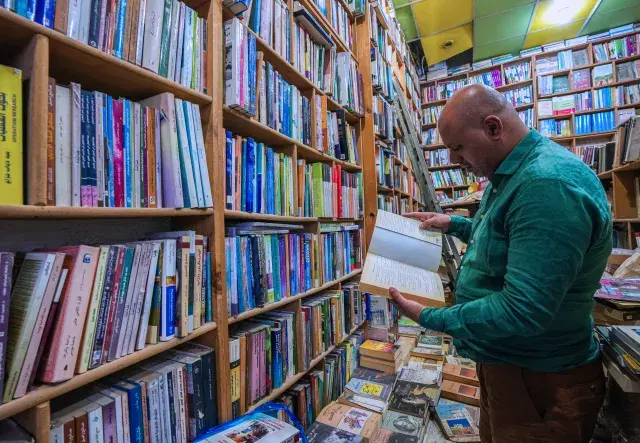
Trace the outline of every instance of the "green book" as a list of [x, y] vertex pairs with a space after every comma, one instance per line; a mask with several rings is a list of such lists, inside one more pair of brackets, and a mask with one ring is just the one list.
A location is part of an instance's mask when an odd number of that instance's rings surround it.
[[323, 178], [323, 163], [314, 163], [312, 166], [312, 182], [314, 213], [315, 217], [323, 217], [324, 215]]
[[160, 52], [159, 75], [166, 78], [168, 75], [168, 65], [169, 55], [171, 18], [172, 4], [172, 0], [164, 0], [163, 18], [161, 40]]
[[282, 299], [281, 286], [280, 272], [279, 237], [278, 235], [271, 235], [271, 240], [272, 262], [273, 276], [274, 298], [276, 302]]

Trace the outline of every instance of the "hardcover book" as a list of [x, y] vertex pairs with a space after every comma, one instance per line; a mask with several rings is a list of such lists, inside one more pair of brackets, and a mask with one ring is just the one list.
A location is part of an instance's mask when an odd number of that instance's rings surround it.
[[398, 380], [395, 385], [389, 400], [388, 409], [394, 411], [412, 415], [423, 418], [425, 417], [428, 411], [429, 405], [435, 403], [438, 398], [438, 391], [437, 386], [435, 387], [414, 382]]
[[441, 396], [446, 399], [452, 400], [476, 406], [480, 406], [480, 388], [478, 387], [452, 381], [448, 380], [443, 380], [441, 387]]
[[378, 211], [376, 223], [361, 278], [360, 290], [389, 297], [389, 287], [394, 287], [406, 297], [425, 306], [436, 307], [444, 306], [444, 292], [441, 280], [437, 273], [441, 261], [442, 233], [434, 230], [421, 230], [419, 221], [407, 218], [385, 211]]
[[371, 340], [368, 340], [360, 346], [360, 354], [369, 357], [389, 361], [395, 361], [399, 355], [400, 347], [397, 345], [389, 343]]
[[456, 382], [463, 383], [475, 386], [479, 386], [479, 382], [475, 368], [466, 367], [448, 363], [443, 366], [442, 375], [445, 380], [450, 380]]

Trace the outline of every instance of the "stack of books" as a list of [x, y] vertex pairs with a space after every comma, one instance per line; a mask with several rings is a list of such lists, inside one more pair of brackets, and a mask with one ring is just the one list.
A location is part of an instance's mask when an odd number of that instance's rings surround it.
[[360, 160], [360, 156], [356, 131], [356, 127], [348, 123], [346, 117], [346, 112], [343, 108], [339, 110], [327, 112], [327, 129], [323, 131], [324, 139], [320, 146], [322, 146], [322, 151], [335, 158], [354, 164], [359, 164]]
[[529, 127], [529, 128], [533, 128], [534, 126], [534, 112], [533, 108], [531, 108], [518, 112], [518, 115], [525, 125]]
[[234, 424], [215, 434], [205, 436], [202, 442], [217, 442], [240, 441], [256, 443], [285, 443], [296, 442], [300, 440], [300, 433], [299, 429], [291, 424], [284, 421], [262, 413], [253, 413], [244, 417]]
[[344, 171], [340, 165], [331, 166], [325, 163], [308, 163], [303, 159], [298, 159], [298, 180], [297, 184], [298, 210], [300, 216], [311, 217], [344, 218], [361, 218], [363, 207], [362, 196], [362, 175], [358, 173], [351, 173]]
[[[0, 253], [0, 265], [6, 272], [0, 284], [5, 295], [10, 294], [9, 329], [4, 321], [2, 339], [8, 344], [3, 402], [24, 396], [33, 387], [36, 380], [47, 383], [56, 383], [68, 380], [74, 376], [143, 349], [148, 345], [185, 336], [212, 320], [211, 289], [211, 257], [208, 251], [208, 239], [190, 230], [151, 234], [148, 240], [120, 245], [89, 246], [79, 245], [23, 254]], [[61, 344], [71, 342], [79, 344], [68, 353]]]
[[309, 290], [320, 285], [320, 272], [318, 268], [319, 253], [318, 234], [301, 232], [304, 227], [300, 225], [254, 222], [246, 222], [228, 228], [225, 240], [226, 273], [228, 294], [228, 316], [236, 316], [241, 313]]
[[[294, 67], [314, 84], [319, 88], [325, 91], [329, 91], [331, 87], [329, 75], [334, 54], [334, 44], [331, 38], [324, 30], [306, 10], [306, 9], [297, 2], [295, 2], [295, 11], [294, 15], [297, 21], [293, 34], [294, 60]], [[282, 26], [285, 33], [286, 39], [286, 26]], [[279, 43], [282, 39], [278, 38], [275, 43]], [[281, 42], [286, 45], [287, 41], [285, 40]], [[282, 5], [286, 5], [285, 1]], [[284, 17], [288, 20], [288, 16]]]
[[607, 132], [615, 129], [615, 115], [613, 111], [609, 111], [605, 112], [602, 112], [584, 115], [576, 115], [574, 121], [576, 134], [584, 134], [594, 132]]
[[422, 133], [423, 142], [427, 145], [432, 145], [441, 143], [439, 132], [437, 128], [428, 128], [430, 129], [423, 130]]
[[434, 101], [439, 100], [439, 98], [436, 89], [435, 84], [431, 85], [428, 85], [423, 87], [421, 91], [422, 101], [423, 105], [425, 103], [429, 103]]
[[615, 101], [616, 105], [620, 105], [633, 104], [640, 103], [640, 85], [636, 84], [635, 85], [623, 86], [616, 87], [614, 92], [615, 96]]
[[313, 425], [309, 430], [307, 436], [310, 442], [317, 443], [329, 441], [347, 441], [367, 443], [373, 443], [375, 437], [380, 429], [383, 417], [379, 414], [358, 408], [340, 404], [336, 402], [333, 402], [324, 408]]
[[193, 441], [203, 432], [217, 425], [218, 421], [214, 349], [194, 343], [186, 343], [119, 373], [105, 378], [98, 383], [86, 387], [80, 392], [75, 392], [64, 397], [52, 408], [50, 437], [52, 441], [77, 441], [88, 435], [88, 441], [130, 441], [147, 439], [152, 442], [174, 441], [185, 442]]
[[531, 79], [531, 65], [529, 61], [513, 64], [504, 67], [504, 75], [506, 84], [518, 83], [519, 82], [526, 81]]
[[319, 269], [321, 285], [335, 280], [362, 268], [362, 229], [359, 225], [339, 224], [322, 224], [320, 227], [320, 243], [323, 255], [321, 260], [322, 264], [321, 269]]
[[612, 107], [616, 104], [615, 99], [616, 98], [614, 94], [616, 88], [607, 87], [605, 88], [597, 89], [593, 91], [593, 97], [594, 109], [607, 108]]
[[428, 124], [437, 123], [437, 122], [444, 107], [442, 104], [438, 106], [431, 106], [423, 110], [423, 115], [422, 124]]
[[520, 88], [514, 89], [508, 91], [502, 92], [505, 97], [514, 107], [519, 106], [531, 104], [533, 101], [533, 87], [531, 85]]
[[472, 84], [480, 83], [490, 87], [495, 88], [503, 86], [502, 75], [500, 69], [494, 69], [480, 74], [476, 74], [469, 77], [469, 83]]
[[359, 350], [360, 354], [360, 366], [366, 368], [372, 369], [380, 371], [394, 373], [401, 367], [401, 350], [399, 345], [391, 343], [372, 340], [368, 340], [361, 345]]
[[376, 47], [372, 47], [371, 51], [372, 71], [372, 86], [376, 92], [391, 100], [394, 98], [395, 90], [392, 83], [393, 79], [393, 72], [390, 63], [385, 58], [381, 56], [381, 52]]
[[[292, 62], [290, 42], [292, 32], [290, 19], [291, 15], [288, 2], [276, 0], [273, 3], [261, 0], [254, 0], [247, 2], [238, 2], [239, 4], [248, 3], [250, 7], [250, 13], [245, 15], [243, 22], [282, 57], [290, 63]], [[297, 45], [294, 44], [294, 48], [299, 49]], [[293, 34], [296, 34], [295, 29]]]
[[426, 158], [427, 166], [431, 167], [434, 166], [444, 166], [450, 164], [450, 154], [448, 149], [438, 149], [436, 150], [428, 151], [428, 155]]
[[474, 175], [470, 172], [464, 171], [459, 168], [455, 169], [438, 171], [431, 171], [431, 177], [435, 187], [441, 187], [456, 186], [469, 185], [475, 181]]
[[394, 124], [396, 120], [394, 105], [378, 94], [373, 97], [374, 130], [373, 132], [385, 140], [393, 141], [394, 137]]
[[438, 99], [448, 99], [452, 97], [454, 93], [463, 87], [467, 85], [467, 78], [462, 78], [457, 80], [452, 80], [440, 83], [440, 81], [437, 86], [437, 91]]
[[608, 43], [594, 44], [593, 49], [594, 62], [599, 63], [605, 61], [629, 57], [638, 54], [638, 50], [640, 47], [640, 34], [636, 34], [625, 37], [607, 42]]

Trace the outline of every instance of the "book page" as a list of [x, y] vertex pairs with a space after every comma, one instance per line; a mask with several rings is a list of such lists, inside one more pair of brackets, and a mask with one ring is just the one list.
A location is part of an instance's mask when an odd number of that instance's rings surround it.
[[406, 297], [425, 306], [439, 307], [444, 305], [444, 292], [441, 280], [438, 274], [377, 255], [368, 252], [360, 282], [360, 290], [374, 294], [389, 297], [388, 287], [394, 287]]
[[442, 233], [436, 230], [423, 230], [419, 228], [420, 222], [383, 211], [379, 211], [368, 253], [384, 257], [412, 266], [433, 272], [437, 271], [441, 261], [442, 253]]

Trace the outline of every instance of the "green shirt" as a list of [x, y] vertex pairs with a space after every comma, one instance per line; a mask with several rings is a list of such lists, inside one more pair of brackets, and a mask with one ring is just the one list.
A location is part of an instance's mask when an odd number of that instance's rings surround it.
[[490, 181], [474, 220], [453, 216], [449, 232], [467, 243], [467, 251], [460, 264], [455, 293], [455, 305], [447, 308], [423, 309], [419, 320], [423, 327], [451, 334], [460, 354], [479, 362], [490, 363], [507, 363], [538, 371], [561, 371], [587, 363], [597, 357], [599, 348], [593, 334], [593, 298], [612, 248], [612, 222], [604, 190], [595, 174], [574, 154], [532, 130], [503, 161]]

